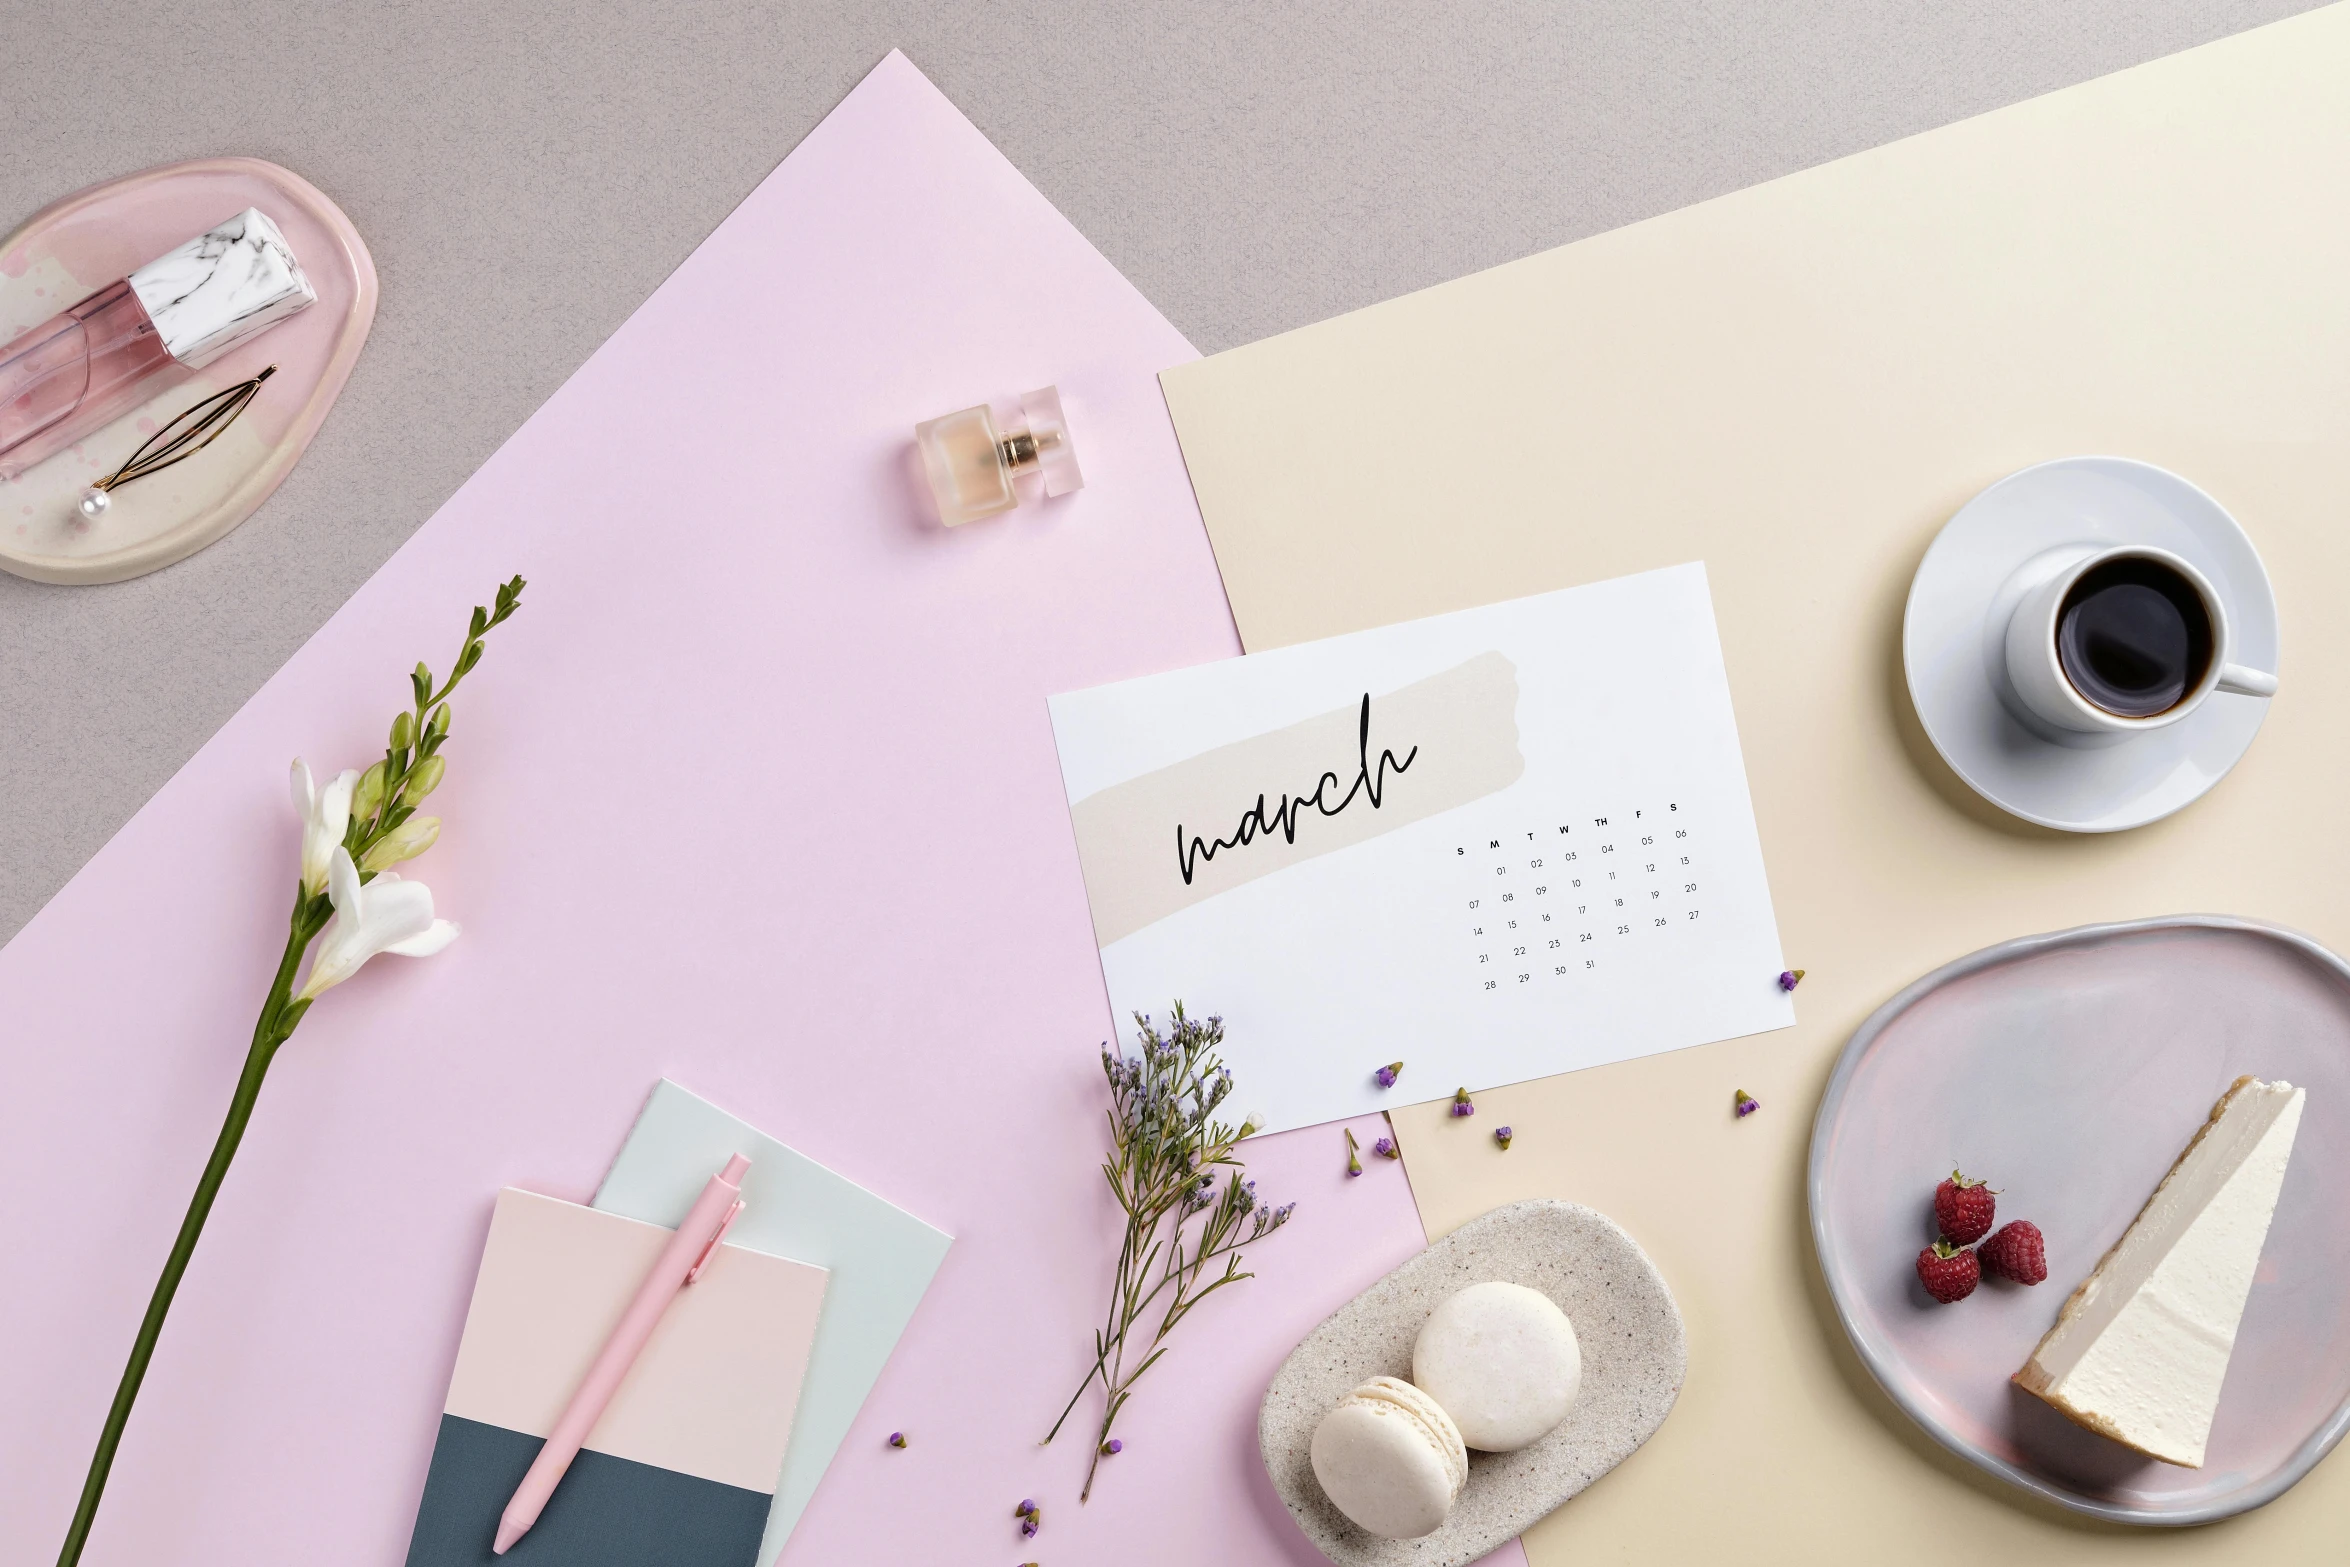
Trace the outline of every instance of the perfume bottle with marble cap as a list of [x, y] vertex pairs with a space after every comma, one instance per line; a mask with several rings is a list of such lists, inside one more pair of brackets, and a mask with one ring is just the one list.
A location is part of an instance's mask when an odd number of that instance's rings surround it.
[[1059, 496], [1081, 488], [1083, 481], [1055, 386], [1024, 393], [1020, 400], [1024, 423], [999, 433], [991, 409], [983, 404], [922, 423], [915, 429], [915, 442], [942, 523], [951, 527], [1013, 509], [1020, 502], [1014, 480], [1032, 472], [1040, 475], [1046, 496]]
[[253, 335], [315, 303], [316, 296], [280, 231], [257, 209], [249, 208], [95, 292], [0, 347], [0, 479], [11, 479], [127, 412], [155, 389], [157, 378], [203, 367]]

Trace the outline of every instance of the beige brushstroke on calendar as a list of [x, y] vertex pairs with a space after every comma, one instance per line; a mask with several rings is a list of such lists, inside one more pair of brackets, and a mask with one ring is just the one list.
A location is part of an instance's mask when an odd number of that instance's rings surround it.
[[1501, 652], [1489, 652], [1385, 695], [1373, 694], [1283, 728], [1214, 749], [1097, 792], [1072, 806], [1072, 818], [1098, 942], [1103, 947], [1205, 899], [1307, 860], [1358, 844], [1506, 789], [1526, 771], [1517, 725], [1518, 670]]

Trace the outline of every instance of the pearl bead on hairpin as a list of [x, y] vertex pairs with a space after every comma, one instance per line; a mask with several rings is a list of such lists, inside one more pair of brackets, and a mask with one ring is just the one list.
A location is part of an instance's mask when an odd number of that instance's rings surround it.
[[76, 508], [82, 519], [99, 520], [111, 507], [110, 491], [124, 484], [147, 476], [195, 454], [229, 427], [256, 396], [260, 387], [278, 368], [273, 364], [247, 380], [207, 397], [170, 421], [146, 441], [118, 469], [82, 490]]

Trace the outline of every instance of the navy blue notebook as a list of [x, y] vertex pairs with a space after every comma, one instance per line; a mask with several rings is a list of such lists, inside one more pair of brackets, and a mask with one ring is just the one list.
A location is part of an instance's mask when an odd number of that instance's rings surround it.
[[755, 1565], [772, 1494], [715, 1482], [658, 1466], [583, 1449], [535, 1526], [503, 1558], [490, 1550], [500, 1515], [542, 1444], [541, 1438], [444, 1413], [408, 1555], [408, 1567], [526, 1567], [536, 1563], [580, 1567], [693, 1563]]

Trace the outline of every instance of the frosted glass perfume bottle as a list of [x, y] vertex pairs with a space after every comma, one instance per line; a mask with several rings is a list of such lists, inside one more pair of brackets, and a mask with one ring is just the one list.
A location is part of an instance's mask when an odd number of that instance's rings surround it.
[[975, 406], [917, 425], [914, 438], [941, 521], [950, 528], [1015, 508], [1019, 500], [1014, 480], [1031, 472], [1040, 473], [1046, 496], [1059, 496], [1084, 486], [1055, 386], [1022, 394], [1024, 424], [999, 434], [989, 407]]
[[79, 301], [0, 347], [0, 479], [10, 480], [137, 406], [164, 378], [200, 368], [266, 328], [314, 303], [316, 296], [282, 235], [266, 216], [250, 208]]

